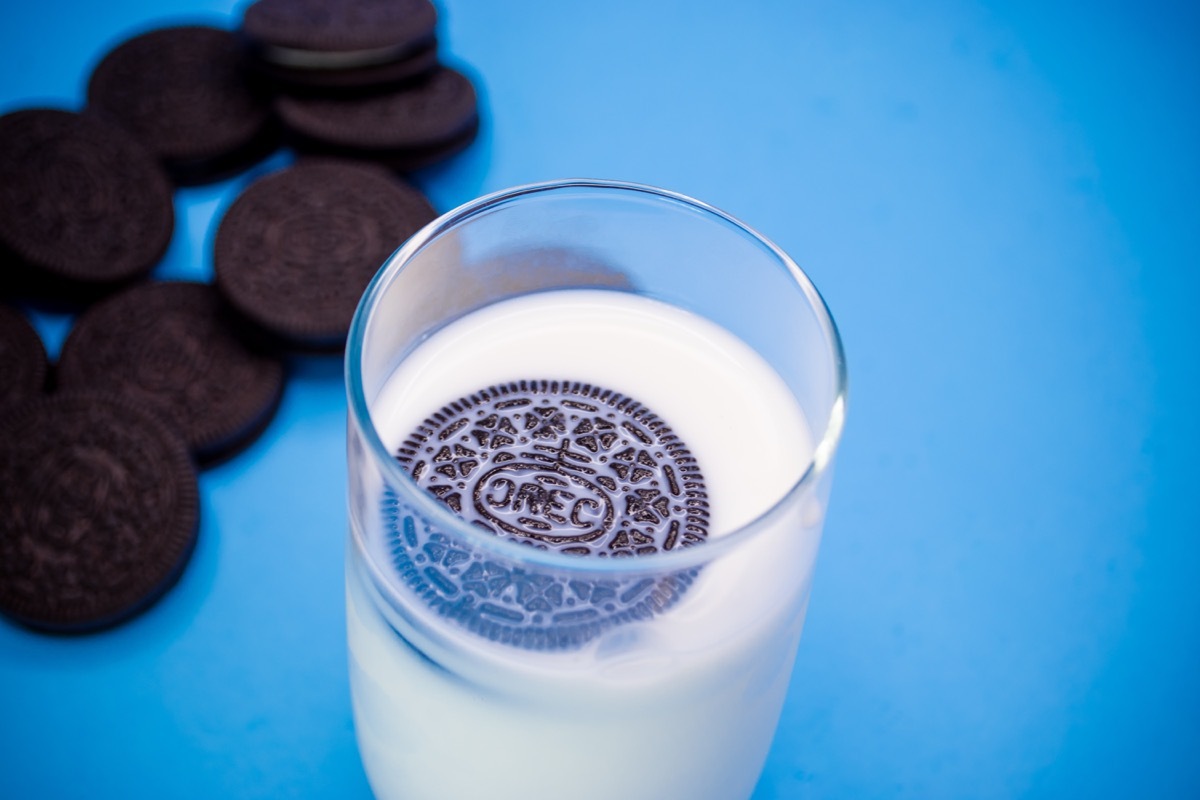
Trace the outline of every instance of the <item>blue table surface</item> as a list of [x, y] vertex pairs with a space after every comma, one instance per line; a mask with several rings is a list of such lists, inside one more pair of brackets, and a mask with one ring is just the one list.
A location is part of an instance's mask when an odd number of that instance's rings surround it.
[[[484, 128], [469, 153], [415, 177], [441, 211], [505, 186], [561, 177], [604, 177], [656, 184], [701, 198], [745, 220], [789, 251], [822, 289], [844, 334], [851, 375], [850, 411], [806, 629], [780, 726], [755, 798], [1200, 797], [1200, 504], [1197, 500], [1200, 394], [1200, 189], [1200, 19], [1193, 5], [1162, 2], [788, 2], [440, 0], [443, 56], [470, 71], [480, 86]], [[354, 740], [347, 688], [342, 589], [345, 406], [338, 358], [297, 358], [279, 416], [249, 452], [201, 475], [203, 523], [197, 552], [181, 583], [146, 614], [110, 632], [78, 638], [43, 637], [0, 620], [0, 798], [369, 798]], [[0, 112], [31, 105], [81, 106], [89, 67], [120, 38], [144, 26], [192, 18], [234, 25], [241, 7], [221, 0], [8, 3], [0, 14]], [[210, 277], [213, 224], [250, 177], [177, 192], [177, 231], [158, 276]], [[39, 312], [35, 322], [54, 353], [71, 319]], [[287, 164], [284, 153], [257, 172]]]

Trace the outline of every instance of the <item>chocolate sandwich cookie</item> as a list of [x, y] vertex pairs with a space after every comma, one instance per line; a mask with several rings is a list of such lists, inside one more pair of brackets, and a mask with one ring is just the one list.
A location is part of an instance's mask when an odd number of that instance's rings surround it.
[[[445, 405], [416, 428], [399, 448], [395, 458], [419, 485], [466, 522], [493, 535], [536, 548], [587, 558], [631, 557], [688, 547], [708, 538], [708, 501], [703, 476], [688, 448], [662, 419], [630, 397], [586, 383], [537, 380], [494, 385]], [[394, 494], [386, 498], [382, 511], [395, 569], [414, 592], [440, 614], [493, 641], [540, 651], [575, 648], [616, 624], [649, 618], [674, 604], [693, 582], [694, 570], [656, 577], [592, 579], [501, 560], [436, 530], [404, 507]]]
[[6, 282], [22, 291], [69, 300], [93, 296], [148, 273], [165, 253], [175, 224], [170, 182], [153, 156], [119, 127], [95, 116], [51, 109], [26, 109], [0, 116], [0, 265], [10, 273]]
[[265, 428], [279, 404], [284, 384], [284, 366], [279, 358], [252, 350], [235, 335], [220, 297], [211, 285], [185, 282], [153, 282], [127, 289], [90, 308], [79, 318], [64, 344], [58, 367], [58, 384], [63, 390], [102, 390], [156, 411], [176, 427], [199, 462], [210, 463], [248, 445]]
[[247, 61], [251, 75], [268, 90], [296, 95], [328, 95], [350, 96], [377, 92], [412, 82], [432, 72], [438, 64], [437, 42], [432, 40], [398, 60], [380, 64], [357, 64], [352, 59], [337, 68], [329, 66], [307, 66], [303, 63], [289, 65], [266, 61], [251, 54]]
[[342, 348], [359, 298], [380, 266], [405, 240], [437, 215], [427, 199], [418, 191], [380, 167], [325, 159], [305, 160], [253, 183], [231, 206], [219, 224], [215, 240], [214, 261], [217, 288], [240, 315], [271, 338], [289, 347], [311, 350], [336, 350]]
[[156, 29], [128, 39], [108, 53], [93, 70], [87, 89], [89, 108], [97, 110], [127, 130], [158, 156], [177, 184], [188, 185], [208, 182], [232, 175], [272, 152], [279, 145], [279, 129], [272, 113], [268, 97], [248, 83], [243, 69], [244, 55], [236, 35], [207, 25]]
[[436, 10], [429, 0], [259, 0], [246, 8], [241, 28], [256, 73], [289, 90], [321, 89], [351, 90], [383, 87], [409, 80], [432, 69], [436, 63]]
[[0, 611], [30, 627], [57, 632], [85, 632], [115, 624], [152, 604], [176, 581], [191, 554], [197, 537], [199, 512], [197, 478], [182, 439], [158, 417], [123, 398], [84, 394], [62, 394], [28, 401], [0, 419]]
[[40, 394], [45, 387], [49, 364], [47, 355], [39, 334], [22, 314], [13, 308], [0, 304], [0, 377], [0, 414], [4, 413], [4, 409], [20, 401]]
[[448, 157], [464, 149], [474, 140], [478, 127], [477, 95], [471, 81], [460, 72], [442, 66], [425, 78], [400, 90], [364, 97], [278, 97], [276, 109], [285, 127], [288, 139], [298, 150], [371, 160], [403, 170], [415, 169]]

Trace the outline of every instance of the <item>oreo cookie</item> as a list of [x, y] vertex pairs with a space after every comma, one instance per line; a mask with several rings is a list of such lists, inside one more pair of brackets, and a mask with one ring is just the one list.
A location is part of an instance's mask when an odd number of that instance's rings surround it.
[[269, 338], [289, 347], [310, 350], [338, 350], [343, 345], [360, 296], [380, 266], [409, 237], [437, 215], [423, 194], [380, 167], [333, 160], [307, 160], [255, 182], [232, 204], [221, 221], [215, 238], [214, 261], [217, 288], [238, 313]]
[[128, 289], [90, 308], [78, 319], [63, 346], [58, 368], [58, 385], [65, 390], [103, 390], [156, 411], [176, 427], [199, 462], [208, 463], [230, 455], [252, 442], [272, 418], [281, 398], [284, 385], [284, 367], [281, 359], [252, 350], [235, 335], [219, 296], [211, 285], [183, 282], [151, 282]]
[[[446, 405], [418, 426], [398, 449], [396, 459], [416, 483], [472, 525], [498, 537], [583, 558], [622, 558], [674, 550], [702, 542], [708, 534], [708, 503], [703, 477], [693, 455], [662, 419], [630, 397], [585, 383], [538, 380], [492, 386]], [[540, 651], [577, 647], [614, 625], [655, 615], [675, 603], [694, 579], [694, 571], [655, 578], [584, 579], [532, 566], [508, 563], [455, 541], [407, 511], [394, 495], [384, 503], [384, 522], [392, 532], [390, 546], [395, 568], [410, 587], [440, 614], [491, 640]]]
[[209, 26], [183, 26], [152, 30], [127, 40], [108, 53], [93, 70], [87, 89], [89, 107], [115, 121], [157, 155], [176, 183], [186, 186], [225, 178], [264, 158], [279, 145], [279, 129], [271, 110], [269, 98], [246, 81], [243, 68], [244, 54], [235, 34]]
[[289, 90], [324, 89], [344, 90], [378, 88], [406, 81], [431, 70], [436, 63], [436, 8], [427, 0], [259, 0], [246, 8], [240, 29], [250, 51], [255, 72], [276, 84]]
[[0, 383], [0, 412], [13, 404], [40, 394], [45, 388], [49, 365], [48, 358], [39, 334], [25, 317], [16, 309], [0, 304], [0, 375], [4, 376]]
[[254, 58], [249, 60], [249, 69], [256, 80], [272, 91], [298, 95], [314, 94], [347, 96], [353, 94], [364, 94], [402, 85], [428, 75], [437, 65], [437, 44], [433, 41], [399, 60], [385, 64], [335, 68], [319, 68], [299, 66], [288, 66]]
[[9, 273], [7, 282], [18, 291], [68, 300], [89, 298], [148, 273], [165, 253], [174, 228], [174, 214], [170, 182], [153, 156], [119, 127], [95, 116], [52, 109], [26, 109], [0, 116], [0, 263]]
[[84, 632], [116, 624], [152, 604], [177, 580], [189, 558], [197, 538], [199, 511], [197, 477], [182, 439], [158, 417], [123, 398], [83, 394], [62, 394], [26, 402], [0, 421], [0, 611], [32, 628], [60, 632]]
[[363, 97], [278, 97], [275, 107], [284, 125], [289, 142], [301, 151], [370, 160], [407, 171], [434, 163], [465, 149], [475, 138], [479, 123], [476, 92], [470, 80], [460, 72], [441, 66], [423, 80], [399, 90]]

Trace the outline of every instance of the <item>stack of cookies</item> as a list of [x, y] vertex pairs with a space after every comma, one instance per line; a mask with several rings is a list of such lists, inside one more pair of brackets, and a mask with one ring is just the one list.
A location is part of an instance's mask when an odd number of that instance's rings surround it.
[[263, 85], [276, 95], [275, 107], [290, 143], [299, 151], [369, 159], [407, 172], [438, 162], [470, 145], [478, 129], [477, 98], [472, 84], [463, 74], [437, 63], [436, 12], [429, 0], [361, 0], [332, 4], [318, 0], [258, 0], [246, 8], [240, 32], [251, 55], [247, 64]]
[[[341, 351], [359, 296], [388, 255], [437, 214], [427, 199], [400, 174], [446, 159], [471, 144], [478, 128], [477, 96], [467, 77], [438, 63], [435, 10], [428, 0], [257, 0], [246, 7], [238, 30], [203, 24], [144, 31], [101, 57], [87, 82], [86, 108], [25, 108], [0, 115], [0, 461], [0, 612], [41, 631], [93, 631], [125, 620], [160, 597], [182, 573], [199, 533], [198, 469], [234, 456], [266, 429], [283, 395], [289, 353]], [[222, 180], [257, 163], [283, 146], [296, 151], [296, 163], [251, 182], [225, 212], [213, 237], [213, 281], [161, 281], [153, 276], [175, 231], [174, 188]], [[78, 314], [55, 365], [20, 308], [30, 304]]]
[[87, 86], [88, 105], [133, 134], [158, 156], [177, 185], [196, 184], [227, 177], [272, 152], [282, 139], [298, 151], [374, 161], [406, 173], [439, 162], [469, 146], [478, 131], [477, 97], [472, 83], [460, 72], [440, 64], [437, 57], [436, 12], [429, 0], [257, 0], [246, 8], [238, 31], [195, 25], [152, 30], [128, 40], [108, 53], [95, 68]]

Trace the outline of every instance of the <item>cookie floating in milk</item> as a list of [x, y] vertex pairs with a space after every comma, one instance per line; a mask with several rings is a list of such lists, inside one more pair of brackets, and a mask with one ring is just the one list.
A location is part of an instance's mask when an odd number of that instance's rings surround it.
[[[701, 471], [688, 449], [663, 419], [629, 396], [587, 383], [538, 380], [495, 385], [447, 404], [417, 427], [400, 447], [396, 459], [415, 481], [460, 517], [494, 535], [539, 548], [587, 558], [620, 558], [674, 550], [703, 541], [708, 535], [708, 500]], [[389, 504], [395, 538], [392, 557], [404, 580], [440, 613], [491, 639], [535, 650], [577, 647], [612, 625], [648, 617], [672, 605], [692, 581], [690, 572], [664, 577], [581, 580], [556, 571], [510, 565], [473, 550]]]

